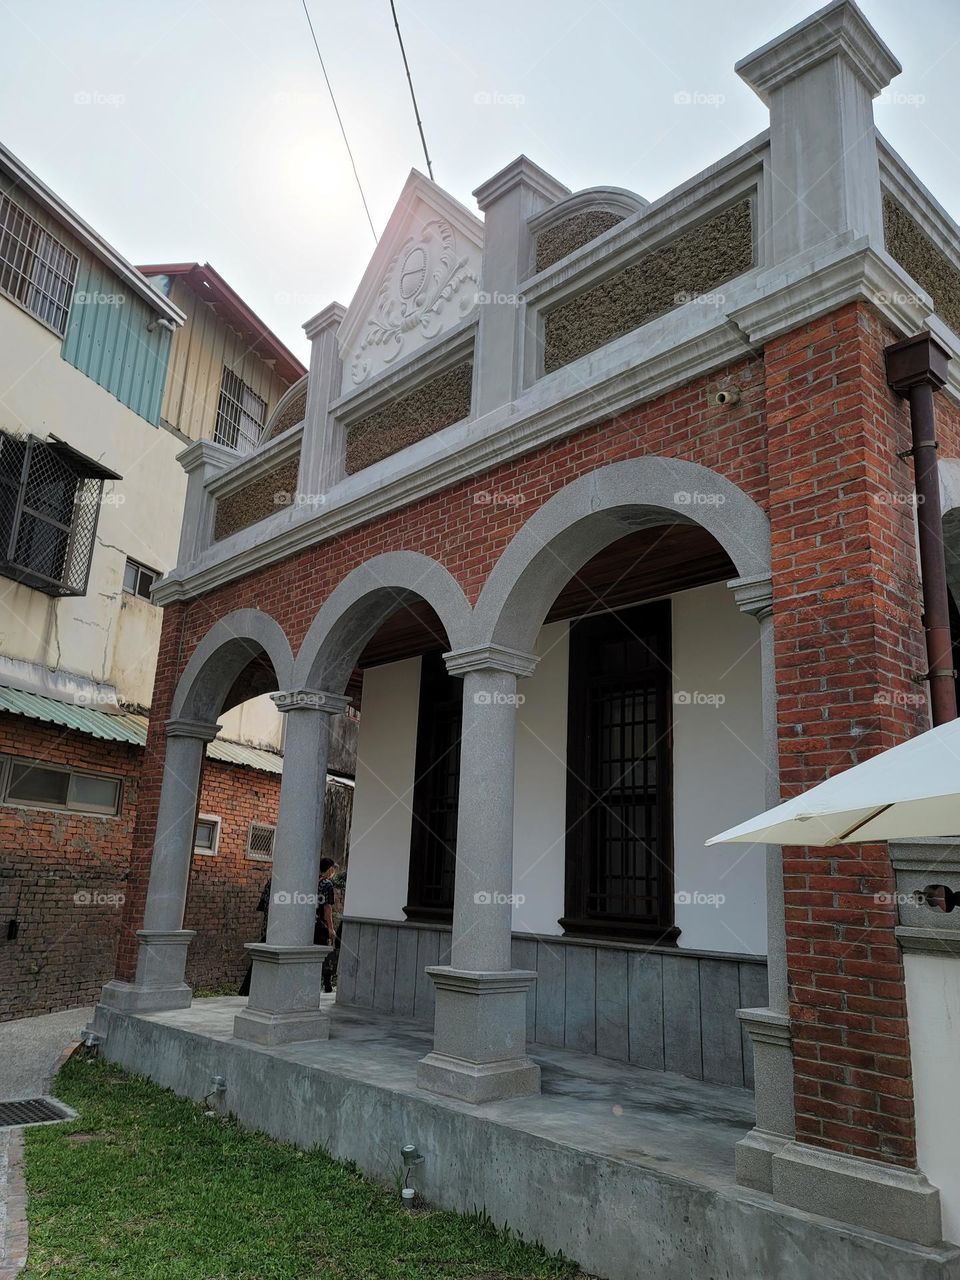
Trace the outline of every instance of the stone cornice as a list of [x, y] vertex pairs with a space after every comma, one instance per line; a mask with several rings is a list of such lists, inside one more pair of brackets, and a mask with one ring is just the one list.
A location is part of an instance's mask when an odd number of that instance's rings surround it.
[[737, 605], [741, 612], [762, 619], [771, 613], [773, 605], [772, 578], [738, 578], [727, 583], [728, 588], [732, 591]]
[[334, 301], [329, 304], [313, 317], [304, 323], [302, 327], [308, 339], [312, 340], [326, 329], [338, 329], [346, 314], [347, 308], [341, 303]]
[[518, 186], [523, 185], [537, 192], [552, 203], [570, 195], [570, 189], [524, 155], [520, 155], [472, 192], [482, 212], [509, 191]]
[[205, 742], [211, 742], [220, 732], [220, 725], [186, 719], [171, 719], [165, 722], [165, 733], [167, 738], [178, 737], [186, 737], [199, 739]]
[[[857, 300], [872, 304], [904, 337], [929, 325], [932, 305], [927, 295], [893, 260], [862, 241], [839, 240], [775, 269], [748, 273], [725, 287], [726, 310], [689, 303], [529, 386], [515, 401], [481, 418], [450, 426], [407, 450], [344, 480], [325, 495], [320, 511], [291, 507], [256, 527], [256, 537], [238, 534], [167, 576], [155, 588], [153, 600], [161, 604], [190, 599], [517, 457], [588, 425], [616, 415], [734, 361], [752, 355], [769, 339]], [[946, 391], [960, 402], [960, 360], [954, 359]], [[948, 344], [957, 355], [957, 342], [946, 330]]]
[[444, 655], [447, 671], [452, 675], [464, 675], [470, 672], [486, 671], [503, 672], [523, 677], [532, 675], [539, 658], [535, 655], [524, 653], [498, 645], [486, 645], [449, 652]]

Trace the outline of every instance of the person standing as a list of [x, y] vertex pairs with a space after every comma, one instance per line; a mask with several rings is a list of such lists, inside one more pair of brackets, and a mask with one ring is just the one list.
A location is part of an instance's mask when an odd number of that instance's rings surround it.
[[[314, 945], [334, 947], [336, 938], [336, 932], [334, 920], [334, 908], [336, 892], [333, 880], [337, 873], [336, 865], [331, 858], [322, 858], [319, 865], [320, 877], [318, 888], [316, 921], [314, 935]], [[322, 973], [322, 990], [327, 993], [332, 993], [332, 979], [330, 966], [325, 960]]]

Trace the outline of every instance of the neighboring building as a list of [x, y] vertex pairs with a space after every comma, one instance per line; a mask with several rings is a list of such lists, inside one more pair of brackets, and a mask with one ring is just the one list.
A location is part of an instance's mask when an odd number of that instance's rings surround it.
[[[198, 436], [239, 444], [224, 425], [252, 412], [260, 431], [304, 369], [209, 267], [175, 277], [179, 306], [129, 264], [12, 155], [0, 148], [0, 1018], [90, 1001], [114, 965], [161, 628], [161, 608], [150, 599], [154, 583], [176, 563], [186, 482], [177, 456]], [[210, 766], [202, 803], [192, 913], [202, 924], [195, 977], [208, 987], [238, 981], [245, 963], [242, 943], [260, 936], [255, 905], [265, 878], [281, 773], [281, 719], [268, 699], [248, 700], [224, 717], [221, 740], [209, 746]], [[205, 304], [191, 297], [190, 280], [212, 295]]]
[[[97, 1020], [106, 1055], [199, 1099], [224, 1075], [227, 1107], [245, 1122], [394, 1176], [401, 1142], [414, 1142], [426, 1159], [412, 1173], [426, 1199], [459, 1209], [475, 1207], [604, 1276], [950, 1277], [960, 1265], [960, 1122], [946, 1065], [960, 1058], [956, 933], [942, 915], [902, 932], [888, 846], [787, 850], [704, 849], [708, 836], [929, 725], [908, 408], [886, 383], [884, 348], [928, 328], [947, 354], [960, 354], [960, 230], [874, 128], [871, 103], [900, 66], [854, 4], [839, 0], [738, 64], [740, 73], [769, 106], [771, 128], [654, 202], [610, 186], [575, 193], [522, 156], [475, 191], [482, 219], [418, 174], [411, 175], [348, 309], [334, 303], [304, 326], [312, 344], [306, 418], [229, 465], [211, 443], [192, 446], [181, 559], [157, 592], [166, 609], [149, 740], [148, 799], [137, 841], [118, 980], [104, 988]], [[203, 747], [219, 712], [246, 687], [275, 688], [289, 721], [267, 943], [258, 950], [250, 999], [188, 1009], [190, 936], [182, 927], [192, 839], [178, 817], [193, 806]], [[340, 988], [330, 1016], [319, 1008], [308, 896], [316, 874], [317, 785], [331, 713], [363, 696]], [[960, 359], [936, 397], [941, 473], [950, 507], [960, 466]], [[955, 854], [936, 874], [960, 891]]]

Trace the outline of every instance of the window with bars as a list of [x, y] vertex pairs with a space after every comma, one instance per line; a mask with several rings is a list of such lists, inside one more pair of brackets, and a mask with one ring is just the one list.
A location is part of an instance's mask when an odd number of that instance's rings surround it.
[[33, 436], [22, 437], [0, 431], [0, 573], [51, 595], [81, 595], [86, 592], [105, 479], [121, 479], [117, 474], [59, 441], [44, 442]]
[[65, 333], [78, 265], [78, 258], [46, 230], [20, 206], [5, 195], [0, 195], [0, 290], [61, 336]]
[[453, 905], [458, 808], [463, 681], [449, 675], [440, 653], [422, 658], [414, 790], [413, 794], [408, 899], [404, 912], [408, 918], [425, 920], [450, 917]]
[[570, 627], [565, 915], [561, 923], [567, 932], [671, 943], [678, 935], [673, 923], [671, 762], [670, 603], [658, 603], [583, 620]]
[[260, 440], [266, 420], [266, 403], [230, 369], [224, 366], [222, 376], [214, 438], [216, 442], [243, 454], [253, 452]]
[[6, 757], [0, 759], [0, 793], [5, 804], [27, 808], [54, 809], [115, 817], [119, 810], [122, 792], [121, 778], [77, 771], [30, 760]]
[[252, 859], [265, 861], [272, 860], [275, 831], [275, 826], [268, 824], [253, 822], [249, 826], [247, 852], [247, 857]]

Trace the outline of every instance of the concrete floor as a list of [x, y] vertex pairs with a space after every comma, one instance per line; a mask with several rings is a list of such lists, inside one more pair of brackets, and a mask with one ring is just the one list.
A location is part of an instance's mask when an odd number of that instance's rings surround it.
[[89, 1022], [94, 1010], [85, 1007], [0, 1023], [0, 1100], [6, 1101], [47, 1095], [50, 1083], [64, 1051], [69, 1044], [79, 1039], [82, 1030]]

